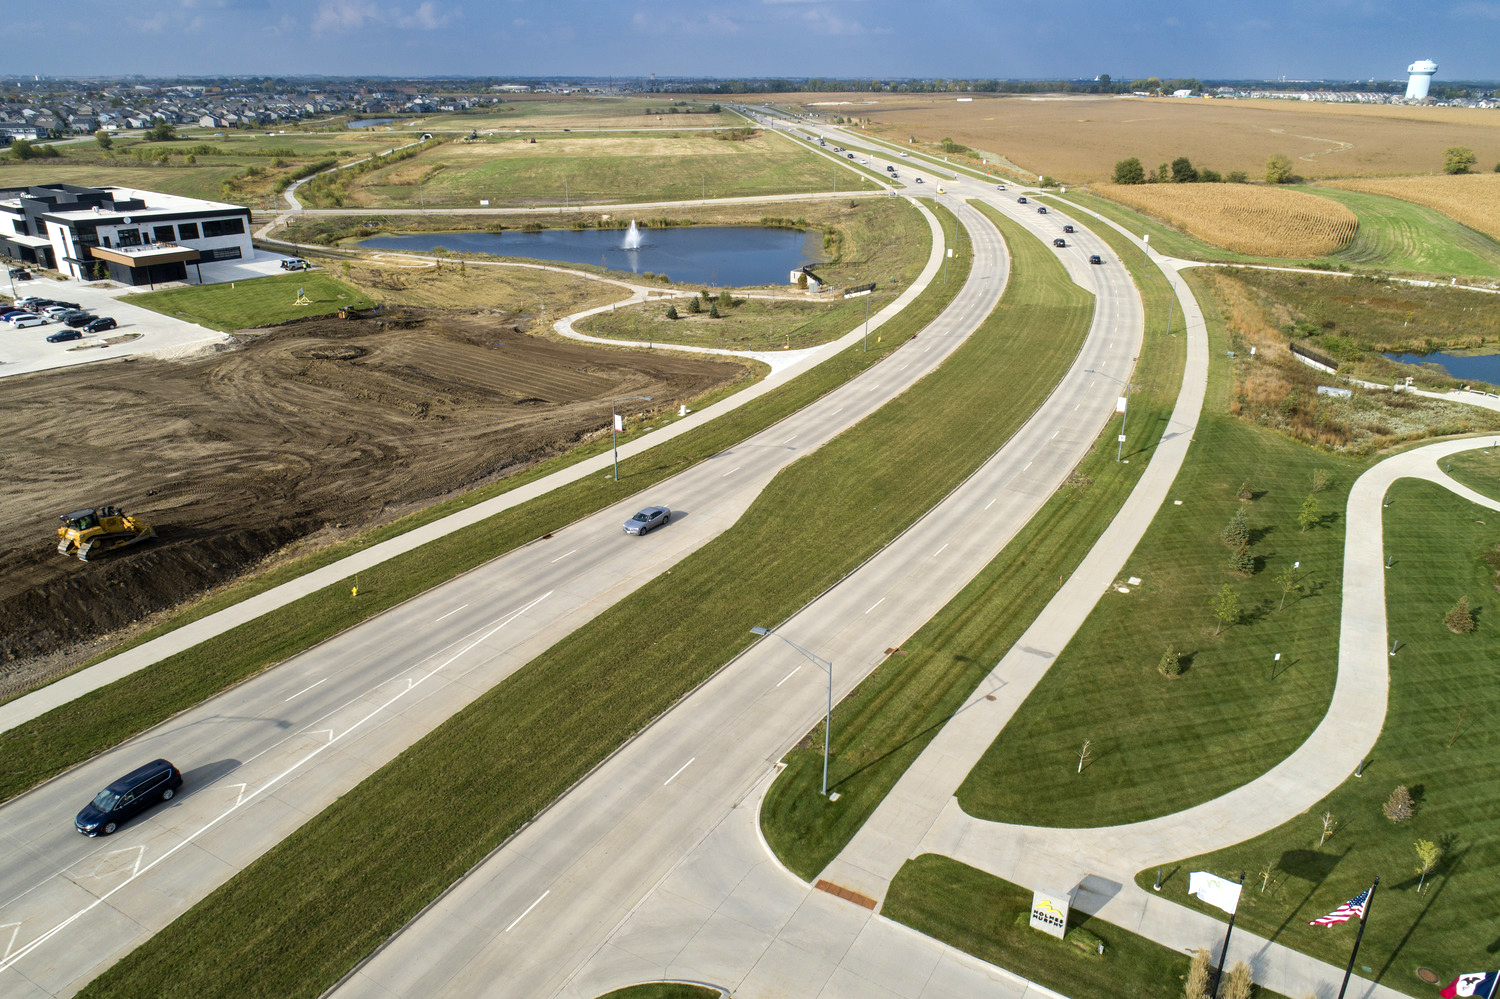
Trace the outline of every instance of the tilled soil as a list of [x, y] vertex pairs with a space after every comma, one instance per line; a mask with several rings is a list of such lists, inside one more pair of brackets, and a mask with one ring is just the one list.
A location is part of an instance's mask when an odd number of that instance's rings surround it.
[[[744, 374], [739, 364], [557, 342], [527, 335], [506, 315], [403, 310], [375, 320], [310, 319], [278, 327], [240, 347], [190, 361], [124, 360], [0, 380], [0, 414], [5, 444], [0, 454], [0, 681], [11, 680], [236, 576], [299, 538], [339, 536], [414, 509], [442, 496], [494, 480], [608, 429], [611, 397], [645, 395], [656, 401], [622, 405], [666, 410]], [[82, 563], [55, 553], [59, 514], [114, 503], [152, 523], [160, 538]]]

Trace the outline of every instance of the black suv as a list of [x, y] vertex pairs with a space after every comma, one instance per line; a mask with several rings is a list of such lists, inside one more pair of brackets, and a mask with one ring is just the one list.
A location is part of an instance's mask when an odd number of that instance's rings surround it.
[[85, 326], [93, 322], [97, 317], [92, 314], [85, 311], [80, 310], [64, 317], [63, 321], [68, 327], [79, 328]]
[[111, 834], [124, 822], [157, 802], [171, 799], [184, 781], [181, 772], [166, 759], [158, 759], [123, 776], [98, 793], [93, 800], [80, 811], [75, 819], [75, 828], [81, 833], [90, 837]]

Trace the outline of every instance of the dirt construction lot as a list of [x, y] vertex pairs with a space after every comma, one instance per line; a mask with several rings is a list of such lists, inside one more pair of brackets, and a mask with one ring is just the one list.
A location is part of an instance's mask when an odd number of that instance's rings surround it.
[[[292, 542], [312, 536], [330, 539], [410, 511], [436, 498], [495, 479], [608, 428], [611, 396], [648, 395], [656, 402], [625, 404], [668, 410], [744, 373], [738, 364], [554, 342], [519, 332], [513, 315], [405, 311], [367, 320], [307, 319], [277, 328], [245, 346], [191, 361], [127, 360], [0, 380], [0, 416], [6, 442], [0, 502], [0, 680], [221, 583]], [[78, 508], [115, 503], [156, 525], [159, 539], [84, 563], [55, 554], [57, 517]]]

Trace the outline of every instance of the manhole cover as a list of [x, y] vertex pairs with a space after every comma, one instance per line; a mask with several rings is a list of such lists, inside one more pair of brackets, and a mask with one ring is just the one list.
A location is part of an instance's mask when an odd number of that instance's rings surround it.
[[1422, 967], [1416, 970], [1416, 974], [1419, 979], [1425, 983], [1430, 984], [1438, 984], [1440, 979], [1437, 973], [1428, 968]]

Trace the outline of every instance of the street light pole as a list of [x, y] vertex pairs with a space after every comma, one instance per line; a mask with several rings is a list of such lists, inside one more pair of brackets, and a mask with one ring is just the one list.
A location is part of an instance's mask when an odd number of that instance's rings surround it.
[[1121, 431], [1117, 439], [1117, 462], [1121, 461], [1123, 445], [1125, 436], [1124, 431], [1125, 427], [1126, 411], [1128, 411], [1128, 399], [1131, 387], [1131, 383], [1095, 369], [1085, 369], [1085, 373], [1096, 374], [1113, 380], [1125, 386], [1126, 390], [1125, 405], [1122, 415]]
[[778, 638], [808, 659], [818, 665], [827, 673], [828, 681], [827, 706], [825, 720], [825, 741], [821, 795], [827, 797], [828, 791], [829, 749], [831, 741], [831, 723], [833, 664], [772, 630], [755, 625], [751, 630], [754, 634], [763, 636], [770, 635]]
[[864, 352], [868, 353], [868, 335], [869, 313], [869, 300], [872, 293], [865, 295], [865, 307], [864, 340]]
[[612, 418], [611, 423], [614, 472], [614, 479], [617, 483], [619, 479], [618, 466], [617, 434], [622, 422], [616, 411], [616, 401], [623, 401], [638, 400], [653, 401], [653, 397], [643, 396], [632, 396], [611, 398], [611, 406]]

